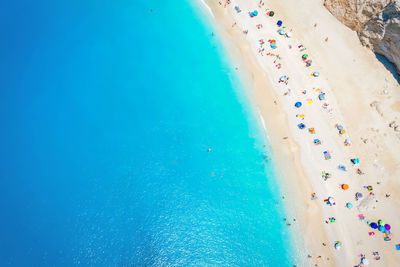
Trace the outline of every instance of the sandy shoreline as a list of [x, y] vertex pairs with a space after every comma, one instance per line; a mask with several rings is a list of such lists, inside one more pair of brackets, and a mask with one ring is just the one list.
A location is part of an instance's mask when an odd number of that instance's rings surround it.
[[[322, 5], [322, 1], [312, 0], [305, 4], [292, 0], [265, 2], [264, 6], [258, 7], [259, 1], [234, 1], [225, 7], [216, 0], [205, 0], [218, 26], [219, 35], [234, 63], [239, 65], [238, 72], [246, 83], [247, 87], [264, 120], [282, 184], [285, 204], [289, 206], [297, 223], [290, 227], [305, 250], [297, 251], [300, 261], [298, 266], [317, 264], [321, 266], [354, 266], [360, 262], [359, 253], [364, 254], [372, 265], [392, 266], [400, 261], [400, 254], [394, 247], [400, 240], [395, 233], [400, 227], [400, 212], [399, 181], [393, 178], [400, 176], [400, 162], [395, 152], [400, 150], [400, 136], [388, 124], [395, 119], [400, 125], [400, 88], [392, 76], [378, 61], [370, 51], [362, 47], [355, 34], [337, 21]], [[385, 242], [381, 233], [375, 230], [375, 237], [367, 234], [373, 230], [356, 216], [361, 213], [373, 222], [382, 219], [391, 224], [393, 233], [392, 241]], [[312, 141], [314, 137], [296, 127], [300, 121], [315, 128], [323, 145], [315, 147]], [[354, 192], [368, 193], [362, 186], [373, 185], [374, 203], [354, 199]], [[321, 88], [326, 94], [329, 104], [330, 114], [323, 109], [312, 88]], [[297, 47], [300, 42], [313, 60], [311, 69], [305, 68]], [[342, 144], [345, 137], [338, 135], [334, 126], [337, 122], [345, 126], [347, 137], [352, 139], [352, 147], [346, 147]], [[279, 29], [275, 24], [278, 19], [282, 20], [287, 30], [292, 30], [292, 38], [285, 38], [275, 33]], [[360, 159], [360, 168], [366, 174], [358, 176], [348, 160], [355, 157]], [[292, 106], [299, 99], [304, 104], [301, 111], [306, 117], [302, 120], [295, 116], [300, 112]], [[273, 57], [266, 56], [268, 52], [279, 53], [282, 68], [276, 69]], [[336, 199], [337, 205], [331, 208], [322, 201], [330, 196]], [[260, 37], [266, 41], [265, 50], [262, 56], [258, 52]], [[288, 86], [277, 82], [282, 74], [290, 76]], [[277, 39], [277, 50], [270, 50], [267, 39]], [[326, 182], [320, 177], [324, 169], [334, 175]], [[328, 161], [323, 160], [322, 150], [329, 150], [332, 154], [332, 159]], [[343, 247], [339, 252], [333, 248], [334, 241], [342, 241]], [[347, 173], [336, 170], [337, 164], [344, 164], [348, 169]], [[256, 18], [249, 18], [248, 11], [258, 10], [259, 14]], [[271, 18], [265, 15], [266, 8], [275, 11], [275, 16]], [[342, 183], [349, 183], [350, 189], [346, 191], [339, 189]], [[325, 224], [327, 217], [336, 217], [336, 223]], [[382, 259], [377, 262], [371, 252], [378, 251]], [[322, 75], [317, 78], [308, 76], [316, 70]], [[312, 201], [309, 196], [316, 191], [318, 199]], [[350, 201], [355, 207], [350, 210], [344, 206]], [[233, 6], [239, 6], [243, 12], [237, 13]], [[313, 104], [306, 104], [306, 98], [312, 98]], [[292, 91], [290, 95], [283, 95], [289, 87]], [[255, 24], [263, 24], [259, 31]], [[301, 90], [307, 90], [306, 96], [301, 94]], [[386, 193], [392, 194], [389, 198], [384, 197]], [[246, 36], [243, 30], [250, 31]], [[290, 43], [293, 49], [287, 48]]]

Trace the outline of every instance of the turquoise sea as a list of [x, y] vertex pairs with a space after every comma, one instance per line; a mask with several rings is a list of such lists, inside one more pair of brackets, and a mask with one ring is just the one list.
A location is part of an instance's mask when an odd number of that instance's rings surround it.
[[18, 1], [3, 1], [0, 5], [0, 79], [0, 237], [0, 266], [293, 266], [295, 259], [292, 237], [284, 223], [285, 211], [277, 202], [281, 200], [278, 183], [271, 160], [265, 163], [265, 154], [271, 157], [266, 138], [256, 114], [212, 24], [193, 0], [170, 1], [152, 0], [78, 1], [22, 0]]

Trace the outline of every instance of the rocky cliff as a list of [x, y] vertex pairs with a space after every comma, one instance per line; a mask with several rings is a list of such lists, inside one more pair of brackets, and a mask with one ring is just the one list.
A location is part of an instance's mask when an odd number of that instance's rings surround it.
[[344, 24], [357, 32], [360, 39], [363, 44], [372, 49], [377, 53], [384, 55], [387, 59], [395, 64], [400, 75], [400, 0], [324, 0], [325, 7], [338, 19]]

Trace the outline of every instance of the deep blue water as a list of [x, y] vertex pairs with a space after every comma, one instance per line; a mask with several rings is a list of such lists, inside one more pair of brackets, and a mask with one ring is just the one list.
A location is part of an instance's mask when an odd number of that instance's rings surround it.
[[281, 198], [272, 166], [262, 167], [265, 137], [234, 70], [225, 54], [217, 35], [211, 36], [214, 29], [192, 2], [151, 0], [120, 1], [33, 1], [4, 1], [0, 3], [0, 126], [0, 266], [137, 266], [194, 265], [289, 266], [293, 264], [291, 236], [283, 224], [284, 211], [274, 204]]

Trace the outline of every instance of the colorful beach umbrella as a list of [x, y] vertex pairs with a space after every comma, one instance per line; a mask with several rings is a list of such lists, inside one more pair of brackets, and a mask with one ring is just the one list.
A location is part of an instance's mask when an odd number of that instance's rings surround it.
[[344, 143], [346, 146], [350, 146], [351, 145], [351, 141], [348, 137], [347, 139], [345, 139]]
[[383, 226], [379, 226], [379, 231], [381, 232], [385, 232], [385, 227]]
[[366, 265], [364, 266], [369, 265], [369, 260], [365, 258], [362, 258], [361, 260], [361, 264]]
[[302, 130], [303, 129], [306, 127], [305, 124], [301, 123], [299, 125], [298, 123], [298, 128]]
[[377, 229], [378, 228], [378, 224], [374, 222], [370, 224], [370, 227], [374, 229]]
[[340, 250], [342, 246], [341, 244], [342, 243], [338, 241], [336, 242], [335, 242], [334, 246], [336, 250]]
[[388, 224], [385, 224], [384, 226], [386, 230], [390, 230], [391, 228], [392, 227]]
[[300, 108], [302, 105], [302, 103], [300, 102], [296, 102], [295, 105], [296, 108]]

